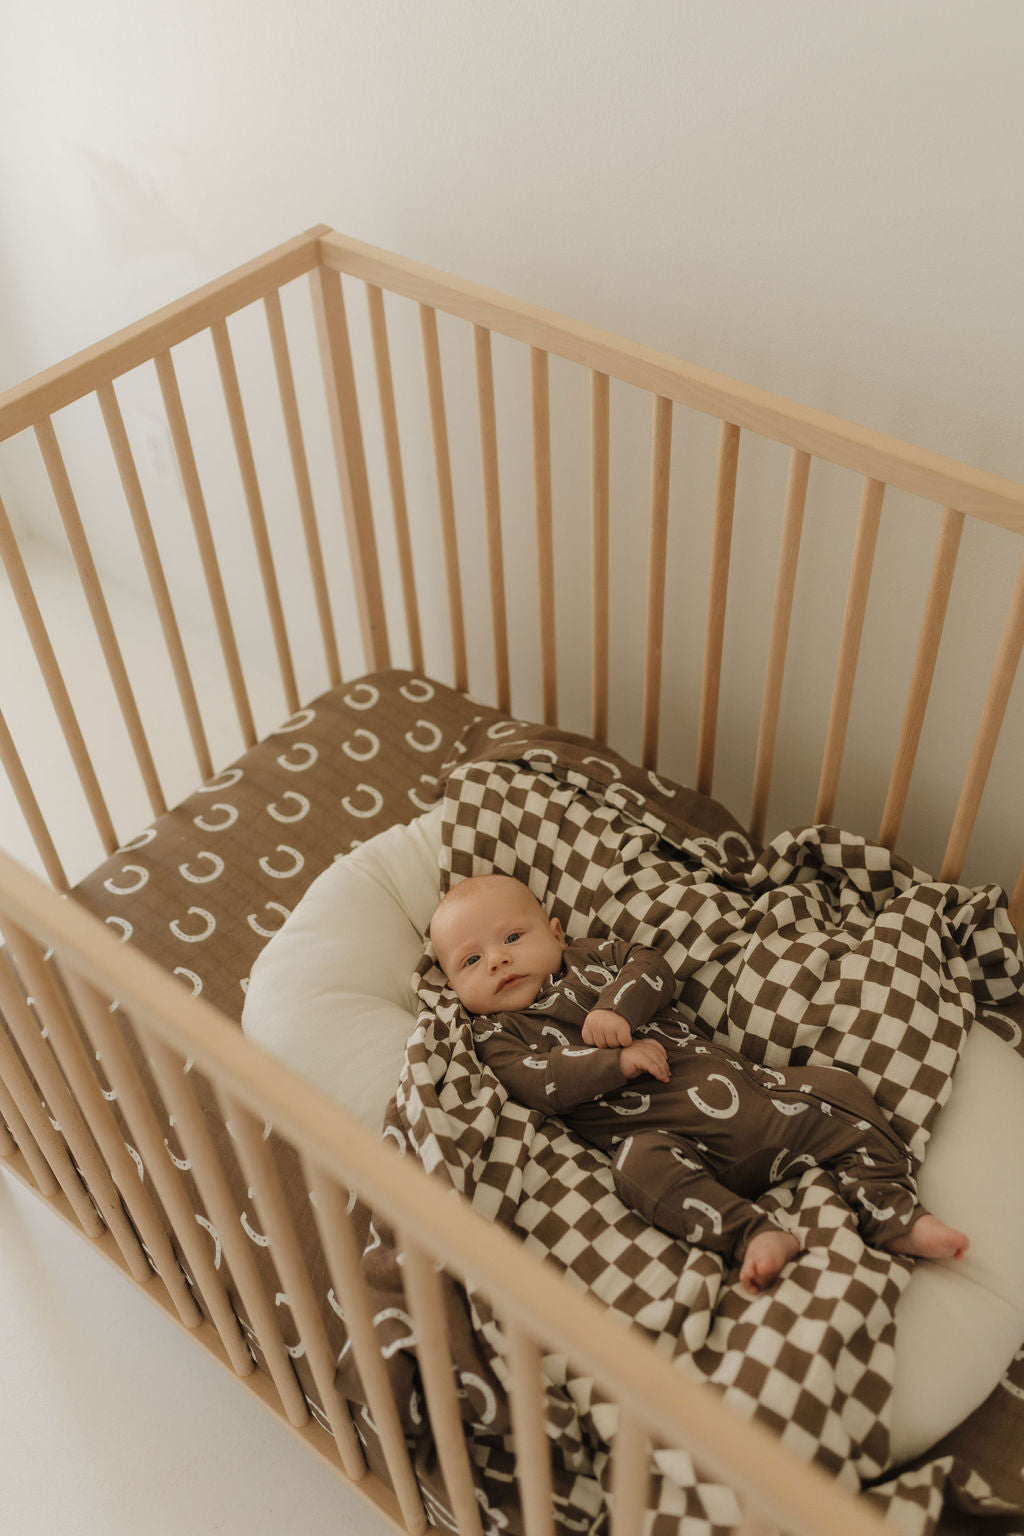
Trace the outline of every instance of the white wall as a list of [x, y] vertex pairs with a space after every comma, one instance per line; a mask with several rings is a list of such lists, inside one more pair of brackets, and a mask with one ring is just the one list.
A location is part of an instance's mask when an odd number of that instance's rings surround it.
[[8, 0], [0, 69], [0, 387], [13, 383], [297, 231], [323, 220], [346, 232], [1016, 479], [1024, 479], [1024, 305], [1021, 301], [1024, 8], [1009, 0], [529, 0], [289, 0], [90, 0]]

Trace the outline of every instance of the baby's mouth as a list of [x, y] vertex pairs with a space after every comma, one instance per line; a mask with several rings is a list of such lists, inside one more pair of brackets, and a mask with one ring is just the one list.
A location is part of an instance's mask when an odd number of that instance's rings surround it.
[[523, 979], [518, 975], [507, 976], [499, 985], [498, 990], [500, 992], [522, 980]]

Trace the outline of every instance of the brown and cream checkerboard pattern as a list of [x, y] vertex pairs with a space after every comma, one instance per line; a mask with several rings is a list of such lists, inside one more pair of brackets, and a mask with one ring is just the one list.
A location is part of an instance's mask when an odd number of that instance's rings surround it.
[[[893, 1122], [921, 1152], [979, 1004], [997, 1004], [1004, 1036], [1019, 1035], [1021, 956], [1001, 892], [938, 885], [884, 851], [831, 828], [807, 828], [757, 853], [724, 808], [645, 774], [588, 741], [513, 723], [476, 727], [458, 746], [447, 779], [443, 884], [495, 868], [524, 879], [571, 934], [610, 932], [660, 945], [678, 972], [682, 1004], [760, 1060], [838, 1063], [864, 1076]], [[877, 1496], [908, 1531], [932, 1531], [945, 1492], [962, 1489], [954, 1457], [886, 1483], [895, 1304], [910, 1272], [910, 1262], [866, 1248], [830, 1177], [817, 1168], [762, 1198], [810, 1242], [770, 1293], [751, 1299], [715, 1257], [654, 1229], [617, 1201], [606, 1158], [561, 1126], [514, 1103], [474, 1054], [469, 1023], [427, 952], [418, 983], [424, 1006], [385, 1132], [489, 1216], [503, 1223], [633, 1325], [645, 1328], [669, 1357], [691, 1363], [740, 1413], [764, 1419], [797, 1454], [817, 1460], [851, 1487], [879, 1484]], [[518, 1530], [502, 1393], [508, 1379], [501, 1328], [480, 1296], [457, 1297], [449, 1297], [456, 1360], [481, 1503], [494, 1530]], [[617, 1412], [565, 1360], [545, 1360], [555, 1480], [561, 1520], [567, 1530], [597, 1530]], [[740, 1518], [732, 1492], [703, 1478], [684, 1455], [660, 1453], [652, 1486], [653, 1534], [725, 1532]], [[422, 1416], [411, 1355], [400, 1365], [404, 1312], [385, 1320], [385, 1298], [399, 1290], [395, 1254], [385, 1240], [366, 1259], [368, 1277], [380, 1283], [381, 1340], [407, 1378], [411, 1431]]]

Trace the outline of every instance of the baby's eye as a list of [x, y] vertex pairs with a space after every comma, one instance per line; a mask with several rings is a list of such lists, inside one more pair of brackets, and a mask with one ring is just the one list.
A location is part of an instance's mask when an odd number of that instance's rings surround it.
[[513, 944], [522, 937], [521, 931], [515, 931], [506, 936], [506, 941], [505, 939], [506, 944]]
[[463, 967], [473, 967], [480, 959], [480, 955], [475, 953], [468, 956], [463, 960]]

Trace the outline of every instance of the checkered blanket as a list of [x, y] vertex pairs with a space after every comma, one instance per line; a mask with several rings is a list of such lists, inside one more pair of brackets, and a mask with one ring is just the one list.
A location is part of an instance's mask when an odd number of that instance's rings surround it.
[[[813, 827], [782, 836], [758, 853], [722, 806], [645, 773], [580, 737], [509, 723], [478, 727], [462, 740], [446, 782], [442, 885], [495, 869], [523, 879], [572, 936], [612, 934], [662, 948], [679, 978], [681, 1006], [729, 1043], [765, 1064], [838, 1063], [862, 1075], [893, 1124], [920, 1157], [978, 1008], [995, 1003], [1011, 1030], [1024, 967], [1002, 891], [938, 884], [889, 853], [830, 827]], [[474, 1053], [471, 1026], [427, 949], [417, 982], [423, 1007], [384, 1133], [567, 1275], [721, 1391], [735, 1411], [767, 1422], [787, 1445], [852, 1488], [880, 1482], [886, 1472], [895, 1308], [912, 1263], [866, 1247], [829, 1176], [815, 1168], [760, 1198], [765, 1209], [780, 1211], [808, 1246], [768, 1293], [751, 1299], [718, 1258], [651, 1227], [615, 1196], [607, 1158], [561, 1125], [512, 1101]], [[449, 1329], [479, 1499], [492, 1529], [519, 1530], [506, 1392], [509, 1375], [502, 1329], [484, 1297], [448, 1284]], [[603, 1530], [616, 1408], [561, 1356], [543, 1360], [558, 1516], [566, 1531]], [[712, 1536], [737, 1524], [740, 1514], [731, 1491], [702, 1477], [684, 1453], [659, 1452], [651, 1488], [654, 1536], [675, 1536], [684, 1515], [688, 1536]], [[397, 1255], [387, 1233], [373, 1231], [365, 1260], [382, 1341], [411, 1432], [425, 1423]], [[940, 1474], [926, 1468], [887, 1484], [877, 1494], [907, 1529], [926, 1535], [934, 1526], [955, 1457]]]

